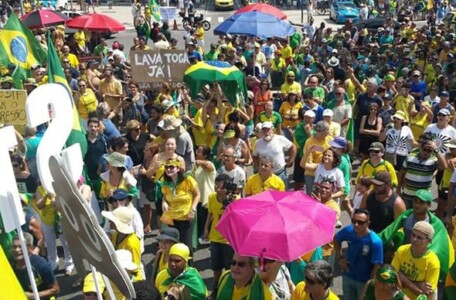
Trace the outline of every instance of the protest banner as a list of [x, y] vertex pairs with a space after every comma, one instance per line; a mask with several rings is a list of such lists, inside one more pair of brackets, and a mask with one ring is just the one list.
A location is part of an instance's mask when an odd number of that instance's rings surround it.
[[27, 94], [25, 90], [0, 90], [0, 124], [8, 124], [13, 125], [17, 128], [20, 127], [24, 127], [26, 123], [25, 102], [26, 102]]
[[130, 51], [130, 59], [133, 81], [140, 83], [144, 87], [148, 87], [153, 88], [155, 83], [160, 83], [167, 82], [171, 85], [177, 86], [177, 85], [182, 84], [185, 71], [188, 67], [190, 65], [188, 60], [186, 50], [179, 50], [161, 49], [159, 50], [135, 51]]
[[177, 19], [177, 8], [175, 7], [160, 7], [160, 13], [162, 22], [163, 21], [171, 21]]

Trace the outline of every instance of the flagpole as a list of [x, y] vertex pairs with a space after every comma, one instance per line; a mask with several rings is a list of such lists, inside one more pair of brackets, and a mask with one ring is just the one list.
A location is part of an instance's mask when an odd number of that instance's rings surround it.
[[[15, 205], [11, 205], [11, 208], [13, 211], [12, 215], [15, 221], [16, 225], [16, 229], [18, 233], [22, 251], [26, 265], [26, 267], [31, 287], [34, 295], [34, 299], [38, 300], [40, 299], [31, 264], [28, 249], [24, 237], [23, 233], [18, 216], [18, 212]], [[8, 191], [7, 194], [8, 200], [10, 203], [14, 203], [14, 198], [11, 192]]]

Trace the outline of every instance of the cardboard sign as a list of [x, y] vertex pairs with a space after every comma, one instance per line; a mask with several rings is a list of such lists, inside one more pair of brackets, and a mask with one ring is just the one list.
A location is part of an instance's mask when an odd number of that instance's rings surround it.
[[185, 71], [188, 67], [190, 65], [188, 60], [186, 50], [170, 50], [168, 49], [164, 50], [135, 51], [130, 51], [130, 60], [133, 79], [135, 82], [148, 83], [159, 83], [163, 82], [174, 83], [182, 83]]
[[26, 123], [26, 118], [25, 105], [27, 94], [25, 90], [0, 90], [0, 124], [22, 125], [23, 127]]

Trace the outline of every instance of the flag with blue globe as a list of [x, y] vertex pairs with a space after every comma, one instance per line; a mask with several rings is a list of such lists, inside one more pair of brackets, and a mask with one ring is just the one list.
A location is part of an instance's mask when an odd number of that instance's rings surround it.
[[45, 51], [38, 42], [33, 34], [18, 18], [15, 14], [11, 14], [2, 31], [0, 31], [0, 54], [0, 64], [3, 68], [4, 71], [9, 65], [14, 64], [15, 68], [13, 75], [16, 88], [21, 88], [23, 79], [27, 78], [32, 67], [36, 65], [40, 65], [46, 61], [46, 53]]

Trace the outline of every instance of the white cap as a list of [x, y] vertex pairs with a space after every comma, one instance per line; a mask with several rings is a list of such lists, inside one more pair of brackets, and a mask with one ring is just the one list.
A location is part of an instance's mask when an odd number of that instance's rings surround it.
[[323, 116], [328, 116], [332, 117], [334, 114], [332, 110], [330, 109], [325, 109], [323, 112]]
[[262, 129], [267, 128], [274, 128], [274, 127], [273, 123], [269, 121], [266, 121], [262, 123]]
[[307, 110], [304, 115], [305, 116], [315, 118], [316, 116], [315, 112], [312, 110]]

